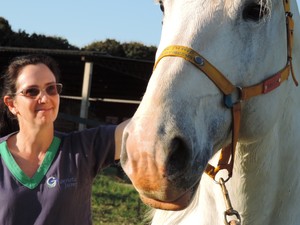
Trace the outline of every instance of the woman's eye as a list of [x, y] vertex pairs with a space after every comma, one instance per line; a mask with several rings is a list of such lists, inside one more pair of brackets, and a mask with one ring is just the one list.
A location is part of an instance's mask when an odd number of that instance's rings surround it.
[[251, 3], [244, 8], [243, 13], [243, 19], [245, 20], [249, 20], [257, 22], [261, 20], [264, 16], [268, 15], [269, 11], [267, 7], [256, 3]]
[[39, 94], [40, 90], [37, 88], [29, 88], [24, 91], [24, 95], [29, 96], [37, 96]]

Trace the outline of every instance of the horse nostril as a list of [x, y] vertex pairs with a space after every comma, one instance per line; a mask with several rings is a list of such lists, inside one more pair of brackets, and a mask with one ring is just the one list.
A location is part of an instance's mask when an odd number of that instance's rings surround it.
[[171, 149], [170, 155], [169, 155], [167, 163], [167, 175], [169, 176], [173, 175], [173, 176], [179, 173], [181, 173], [187, 168], [190, 156], [190, 152], [187, 146], [184, 141], [180, 138], [174, 138], [171, 143], [170, 149]]

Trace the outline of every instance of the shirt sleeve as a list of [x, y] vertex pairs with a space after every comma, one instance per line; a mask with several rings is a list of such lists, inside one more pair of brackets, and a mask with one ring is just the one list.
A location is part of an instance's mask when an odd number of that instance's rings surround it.
[[77, 162], [76, 164], [85, 164], [85, 168], [89, 170], [91, 176], [95, 177], [97, 173], [109, 165], [114, 163], [115, 147], [115, 133], [116, 125], [102, 125], [95, 128], [88, 129], [78, 132], [74, 132], [65, 136], [62, 144], [64, 148], [72, 147], [67, 151], [71, 151], [74, 158]]

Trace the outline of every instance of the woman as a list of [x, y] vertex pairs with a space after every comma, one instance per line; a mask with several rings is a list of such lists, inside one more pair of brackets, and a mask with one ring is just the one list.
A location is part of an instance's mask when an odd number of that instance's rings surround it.
[[126, 121], [118, 126], [103, 126], [78, 132], [64, 134], [54, 131], [54, 123], [59, 110], [59, 95], [63, 86], [58, 81], [59, 72], [56, 62], [50, 57], [39, 55], [29, 55], [15, 58], [8, 67], [3, 79], [2, 99], [4, 108], [0, 109], [2, 114], [1, 124], [0, 153], [0, 225], [80, 225], [91, 224], [91, 191], [93, 180], [97, 173], [110, 164], [114, 163], [114, 159], [119, 159], [121, 137]]

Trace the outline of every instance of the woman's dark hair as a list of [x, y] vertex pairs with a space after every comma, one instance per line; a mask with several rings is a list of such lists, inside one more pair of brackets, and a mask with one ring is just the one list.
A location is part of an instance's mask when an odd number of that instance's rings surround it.
[[16, 90], [16, 82], [19, 75], [22, 70], [25, 66], [30, 65], [43, 64], [47, 66], [55, 76], [57, 82], [59, 81], [60, 71], [57, 62], [52, 58], [48, 56], [44, 55], [24, 55], [12, 59], [5, 72], [1, 77], [2, 83], [2, 89], [0, 105], [0, 137], [1, 137], [18, 130], [19, 128], [18, 122], [16, 117], [11, 113], [5, 104], [3, 100], [4, 96], [9, 96], [14, 97]]

